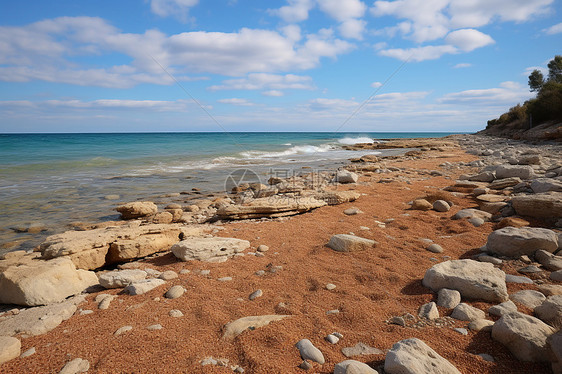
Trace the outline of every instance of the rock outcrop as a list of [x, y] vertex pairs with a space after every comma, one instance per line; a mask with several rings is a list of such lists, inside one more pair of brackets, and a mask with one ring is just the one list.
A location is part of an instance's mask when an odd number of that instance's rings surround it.
[[303, 213], [327, 205], [326, 201], [318, 200], [312, 197], [292, 197], [279, 195], [268, 198], [258, 198], [244, 204], [239, 204], [224, 206], [218, 209], [217, 214], [217, 218], [231, 220], [241, 219], [247, 219], [267, 217], [271, 218], [287, 216]]

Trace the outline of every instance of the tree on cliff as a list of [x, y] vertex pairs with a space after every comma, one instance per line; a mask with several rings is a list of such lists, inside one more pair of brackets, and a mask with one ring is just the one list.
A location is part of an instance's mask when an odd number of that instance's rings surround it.
[[[540, 93], [545, 87], [552, 88], [552, 83], [558, 83], [562, 83], [562, 56], [558, 55], [547, 64], [549, 72], [547, 80], [544, 79], [542, 72], [536, 69], [532, 71], [529, 77], [528, 83], [531, 91]], [[549, 86], [547, 83], [551, 83]]]

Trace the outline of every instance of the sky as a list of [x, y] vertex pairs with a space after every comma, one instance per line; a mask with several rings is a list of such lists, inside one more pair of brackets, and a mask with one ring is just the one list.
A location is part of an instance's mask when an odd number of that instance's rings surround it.
[[0, 1], [0, 133], [45, 132], [258, 131], [394, 132], [472, 132], [485, 128], [486, 122], [533, 96], [527, 85], [528, 75], [534, 69], [544, 70], [549, 60], [562, 52], [562, 0], [406, 0], [384, 1], [334, 0], [180, 0]]

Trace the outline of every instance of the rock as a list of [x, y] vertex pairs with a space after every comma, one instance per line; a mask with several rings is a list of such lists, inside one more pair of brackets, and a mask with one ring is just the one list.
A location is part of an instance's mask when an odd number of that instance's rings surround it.
[[270, 323], [275, 321], [279, 321], [285, 318], [290, 317], [290, 315], [264, 315], [260, 316], [254, 316], [244, 317], [228, 323], [224, 326], [223, 339], [233, 339], [239, 335], [243, 332], [249, 329], [254, 330], [254, 329], [266, 326]]
[[488, 312], [491, 316], [492, 315], [500, 317], [504, 315], [504, 314], [508, 314], [513, 312], [517, 312], [517, 306], [510, 300], [507, 301], [497, 305], [495, 305], [489, 308]]
[[46, 261], [33, 261], [17, 266], [11, 266], [0, 273], [0, 303], [28, 306], [46, 305], [63, 301], [70, 296], [79, 294], [87, 288], [98, 284], [98, 279], [94, 272], [77, 269], [70, 259], [63, 258]]
[[257, 251], [260, 252], [267, 252], [269, 249], [270, 248], [266, 245], [262, 245], [264, 244], [257, 246]]
[[542, 228], [528, 227], [517, 228], [513, 227], [507, 227], [496, 230], [489, 235], [486, 245], [486, 251], [490, 253], [516, 258], [522, 255], [533, 255], [537, 250], [542, 249], [548, 252], [554, 252], [558, 247], [558, 238], [556, 233], [551, 230]]
[[325, 202], [329, 205], [337, 205], [357, 200], [361, 195], [355, 191], [328, 191], [312, 195], [316, 200], [320, 200]]
[[346, 209], [342, 212], [346, 215], [356, 215], [364, 212], [356, 208], [349, 208], [347, 209]]
[[11, 360], [20, 356], [21, 350], [21, 343], [19, 339], [9, 336], [0, 336], [0, 365]]
[[456, 307], [461, 301], [461, 297], [460, 293], [456, 290], [446, 289], [448, 288], [443, 288], [438, 291], [438, 296], [437, 305], [443, 307], [451, 309]]
[[478, 174], [467, 177], [469, 181], [486, 182], [491, 182], [495, 179], [495, 175], [493, 172], [489, 171], [485, 171]]
[[344, 184], [351, 183], [357, 183], [359, 176], [355, 173], [351, 172], [347, 170], [338, 170], [335, 175], [334, 180], [335, 182]]
[[121, 213], [122, 218], [126, 220], [140, 218], [150, 216], [156, 214], [159, 208], [152, 202], [144, 201], [146, 202], [133, 202], [122, 205], [116, 208], [117, 212]]
[[523, 276], [519, 276], [508, 274], [507, 273], [505, 277], [506, 283], [531, 284], [533, 284], [533, 282], [530, 278]]
[[180, 297], [185, 293], [185, 289], [183, 286], [179, 285], [174, 285], [176, 286], [173, 286], [166, 292], [165, 297], [169, 299], [175, 299]]
[[424, 199], [417, 199], [413, 201], [411, 207], [412, 210], [420, 210], [424, 211], [431, 210], [433, 207], [433, 205], [426, 200]]
[[550, 275], [550, 279], [555, 281], [562, 282], [562, 270], [557, 270], [559, 271], [552, 272]]
[[468, 333], [467, 329], [463, 328], [454, 328], [453, 330], [458, 333], [462, 335], [468, 335]]
[[418, 316], [421, 318], [425, 318], [431, 320], [433, 320], [439, 318], [439, 313], [436, 306], [435, 302], [431, 302], [423, 305], [419, 308], [418, 312]]
[[485, 319], [485, 313], [481, 310], [464, 303], [459, 303], [454, 309], [451, 315], [452, 318], [463, 321], [472, 321], [480, 319]]
[[132, 330], [133, 328], [132, 326], [128, 325], [124, 326], [123, 326], [115, 331], [114, 334], [114, 336], [118, 336], [124, 333]]
[[423, 279], [423, 285], [431, 289], [436, 292], [443, 288], [454, 289], [460, 292], [461, 296], [466, 298], [477, 299], [493, 302], [503, 302], [508, 298], [504, 272], [496, 268], [491, 263], [483, 263], [472, 260], [465, 259], [461, 260], [451, 260], [440, 263], [427, 270]]
[[433, 208], [435, 211], [442, 212], [447, 212], [450, 210], [450, 206], [446, 201], [442, 200], [436, 200], [433, 204]]
[[558, 192], [562, 192], [562, 180], [550, 178], [539, 178], [532, 181], [530, 186], [534, 193], [543, 193], [553, 191]]
[[362, 355], [380, 355], [385, 353], [381, 350], [370, 346], [364, 343], [360, 342], [355, 345], [356, 346], [342, 348], [342, 352], [347, 358]]
[[444, 251], [442, 247], [438, 244], [437, 244], [433, 243], [435, 244], [430, 244], [427, 248], [428, 251], [434, 253], [441, 253]]
[[163, 272], [157, 277], [160, 279], [167, 281], [167, 280], [171, 280], [177, 278], [178, 278], [178, 274], [174, 271], [170, 270], [168, 270]]
[[373, 240], [368, 239], [346, 234], [338, 234], [332, 236], [327, 246], [332, 249], [336, 251], [343, 252], [351, 252], [363, 250], [373, 248], [378, 243]]
[[478, 227], [479, 227], [485, 223], [485, 221], [481, 218], [475, 217], [471, 217], [473, 218], [468, 219], [468, 223], [469, 221], [473, 226]]
[[523, 179], [532, 179], [535, 175], [534, 170], [531, 166], [523, 165], [499, 165], [496, 169], [496, 178], [498, 179], [516, 177]]
[[387, 354], [385, 359], [384, 368], [385, 373], [390, 374], [460, 374], [460, 371], [454, 367], [451, 363], [441, 356], [422, 341], [416, 338], [410, 338], [395, 343]]
[[542, 266], [551, 271], [556, 271], [562, 269], [562, 256], [558, 256], [544, 250], [538, 250], [534, 255], [536, 261], [540, 263]]
[[148, 292], [155, 288], [156, 288], [166, 283], [164, 280], [158, 279], [148, 279], [132, 283], [124, 288], [124, 292], [133, 295], [140, 295]]
[[172, 223], [174, 219], [174, 215], [171, 213], [167, 211], [163, 212], [160, 212], [151, 217], [150, 221], [156, 224], [167, 224]]
[[147, 275], [145, 271], [137, 269], [127, 269], [123, 270], [118, 270], [112, 271], [98, 275], [100, 285], [107, 289], [117, 288], [121, 288], [125, 287], [131, 283], [145, 279]]
[[208, 262], [223, 262], [238, 253], [242, 252], [250, 247], [250, 241], [233, 238], [212, 237], [214, 238], [190, 238], [182, 241], [172, 246], [171, 251], [176, 257], [183, 261], [187, 261], [198, 260]]
[[37, 348], [33, 347], [29, 349], [22, 353], [21, 352], [20, 358], [25, 358], [34, 355], [36, 353], [36, 349]]
[[339, 342], [340, 338], [339, 338], [333, 334], [330, 334], [325, 337], [325, 340], [332, 344], [337, 344]]
[[303, 339], [296, 343], [296, 346], [300, 353], [302, 360], [308, 360], [316, 362], [322, 365], [325, 363], [325, 359], [321, 351], [312, 344], [310, 340], [306, 339]]
[[90, 367], [90, 365], [88, 361], [80, 358], [76, 358], [69, 362], [63, 367], [59, 373], [60, 374], [73, 374], [84, 373], [88, 371]]
[[183, 317], [183, 313], [179, 310], [175, 309], [173, 309], [168, 312], [169, 316], [176, 318]]
[[314, 197], [295, 197], [273, 196], [271, 197], [254, 199], [242, 205], [232, 205], [220, 207], [217, 211], [217, 217], [221, 219], [247, 219], [267, 217], [283, 217], [303, 213], [327, 205], [325, 201], [315, 199]]
[[472, 321], [467, 325], [470, 330], [478, 332], [479, 331], [491, 331], [494, 321], [492, 321], [484, 319], [477, 319]]
[[496, 224], [495, 229], [500, 229], [505, 227], [509, 227], [509, 226], [518, 228], [528, 226], [531, 224], [529, 222], [523, 219], [515, 217], [504, 217]]
[[506, 199], [507, 201], [507, 197], [503, 195], [489, 194], [483, 194], [477, 196], [476, 199], [479, 204], [479, 205], [488, 204], [503, 203]]
[[304, 360], [299, 366], [299, 368], [304, 370], [308, 370], [312, 368], [312, 364], [310, 363], [306, 360]]
[[58, 326], [64, 321], [70, 318], [76, 311], [79, 304], [85, 301], [84, 296], [76, 296], [61, 303], [53, 304], [47, 306], [37, 307], [22, 310], [16, 315], [0, 320], [0, 336], [13, 336], [20, 333], [25, 335], [32, 336], [41, 335], [52, 330]]
[[562, 328], [562, 295], [553, 295], [555, 296], [550, 296], [541, 304], [534, 309], [535, 315], [540, 319], [551, 326], [559, 330]]
[[538, 286], [539, 291], [545, 295], [546, 296], [558, 295], [562, 295], [562, 285], [544, 284]]
[[160, 324], [153, 324], [155, 325], [151, 325], [147, 327], [147, 330], [152, 331], [160, 330], [164, 327]]
[[389, 321], [388, 319], [388, 323], [397, 325], [402, 326], [404, 327], [406, 324], [405, 320], [403, 317], [399, 316], [393, 316]]
[[488, 262], [497, 265], [501, 264], [503, 262], [501, 259], [483, 254], [477, 257], [478, 261], [483, 262]]
[[497, 190], [501, 190], [506, 188], [515, 186], [521, 183], [522, 182], [520, 178], [516, 177], [509, 177], [511, 178], [506, 178], [494, 180], [492, 183], [490, 183], [488, 187], [491, 189]]
[[491, 355], [483, 353], [479, 354], [478, 355], [484, 360], [490, 362], [495, 362], [495, 359]]
[[521, 361], [542, 362], [551, 360], [552, 354], [547, 344], [547, 338], [555, 332], [554, 328], [546, 324], [537, 318], [517, 312], [513, 312], [502, 316], [494, 325], [492, 329], [492, 338], [506, 346], [515, 357]]
[[509, 296], [511, 300], [523, 305], [531, 309], [533, 309], [539, 305], [543, 303], [546, 298], [543, 294], [537, 291], [533, 290], [522, 290], [512, 294]]
[[378, 372], [366, 364], [355, 360], [345, 360], [335, 365], [334, 370], [334, 374], [378, 374]]
[[334, 290], [336, 287], [336, 285], [331, 283], [327, 283], [329, 284], [326, 284], [325, 288], [328, 290]]
[[534, 265], [529, 265], [529, 266], [518, 269], [517, 271], [521, 273], [539, 273], [543, 271], [543, 270], [538, 267]]
[[260, 288], [249, 295], [249, 300], [255, 300], [257, 298], [261, 297], [263, 294], [263, 292]]
[[555, 220], [558, 217], [562, 217], [562, 192], [551, 192], [547, 193], [543, 193], [523, 196], [516, 196], [511, 199], [512, 205], [518, 215], [531, 217]]
[[455, 220], [460, 219], [480, 218], [484, 220], [484, 221], [488, 221], [491, 219], [492, 215], [489, 213], [480, 210], [474, 209], [463, 209], [459, 211], [451, 218]]
[[556, 374], [560, 373], [562, 368], [562, 329], [556, 333], [550, 336], [547, 341], [550, 346], [553, 353], [558, 362], [553, 362], [552, 365], [553, 373]]

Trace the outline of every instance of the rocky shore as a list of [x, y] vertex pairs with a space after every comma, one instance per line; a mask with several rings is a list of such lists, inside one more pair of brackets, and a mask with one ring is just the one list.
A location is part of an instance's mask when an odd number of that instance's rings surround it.
[[402, 156], [379, 157], [370, 155], [355, 159], [337, 171], [316, 171], [289, 178], [271, 178], [267, 184], [238, 184], [230, 194], [209, 199], [187, 200], [177, 193], [165, 205], [141, 200], [116, 207], [123, 220], [84, 226], [48, 237], [34, 252], [9, 252], [0, 261], [0, 373], [111, 373], [115, 372], [202, 373], [498, 373], [562, 373], [562, 145], [552, 142], [533, 143], [475, 135], [457, 135], [441, 139], [405, 140], [356, 145], [353, 149], [412, 148]]

